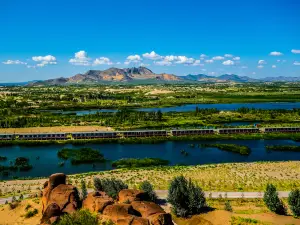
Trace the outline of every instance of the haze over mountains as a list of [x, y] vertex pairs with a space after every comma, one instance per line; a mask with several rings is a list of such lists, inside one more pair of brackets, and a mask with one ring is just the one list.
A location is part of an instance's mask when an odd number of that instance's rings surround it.
[[125, 83], [134, 82], [195, 82], [216, 83], [233, 82], [237, 83], [258, 82], [296, 82], [300, 81], [300, 77], [271, 77], [260, 79], [256, 79], [245, 76], [240, 76], [232, 74], [226, 74], [219, 76], [209, 76], [204, 74], [181, 76], [177, 76], [173, 74], [167, 74], [165, 73], [157, 74], [145, 67], [131, 68], [126, 68], [122, 69], [116, 68], [110, 68], [102, 71], [100, 70], [89, 70], [83, 74], [77, 74], [71, 77], [67, 78], [62, 77], [60, 78], [52, 79], [41, 81], [32, 82], [31, 85], [51, 85], [78, 84], [92, 83], [111, 82], [127, 82]]

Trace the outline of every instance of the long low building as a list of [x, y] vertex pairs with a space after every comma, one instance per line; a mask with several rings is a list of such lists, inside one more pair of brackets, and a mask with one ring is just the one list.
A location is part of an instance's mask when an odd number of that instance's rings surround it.
[[116, 132], [72, 132], [71, 135], [73, 139], [87, 139], [104, 138], [118, 138], [118, 133]]
[[214, 129], [194, 129], [190, 130], [172, 130], [171, 133], [173, 136], [178, 136], [193, 135], [197, 135], [210, 134], [214, 134]]
[[168, 134], [166, 130], [147, 130], [143, 131], [127, 131], [119, 132], [120, 135], [124, 137], [145, 137], [162, 136], [167, 136]]
[[15, 135], [15, 139], [24, 140], [62, 140], [67, 139], [67, 134], [65, 133], [49, 133], [35, 134], [29, 133], [27, 134], [17, 134]]
[[283, 127], [277, 128], [273, 127], [275, 128], [264, 128], [264, 132], [268, 133], [273, 132], [271, 133], [276, 132], [284, 132], [282, 133], [286, 132], [291, 133], [296, 132], [294, 133], [299, 132], [300, 132], [300, 127]]
[[218, 129], [219, 134], [227, 134], [242, 133], [259, 133], [260, 131], [260, 129], [258, 128], [225, 128], [223, 129]]

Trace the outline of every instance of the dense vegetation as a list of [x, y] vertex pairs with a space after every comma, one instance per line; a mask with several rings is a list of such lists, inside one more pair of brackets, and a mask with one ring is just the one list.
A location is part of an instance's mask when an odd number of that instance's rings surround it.
[[299, 189], [295, 189], [291, 191], [288, 198], [288, 203], [292, 212], [295, 218], [296, 217], [300, 217], [300, 191]]
[[29, 163], [29, 159], [24, 157], [17, 157], [13, 162], [12, 160], [9, 166], [6, 166], [0, 165], [0, 172], [10, 173], [8, 172], [10, 171], [27, 171], [31, 169], [32, 169], [32, 165]]
[[228, 151], [241, 154], [242, 155], [249, 155], [251, 153], [251, 149], [249, 147], [235, 144], [204, 144], [201, 146], [206, 147], [214, 147], [224, 151]]
[[267, 148], [266, 149], [270, 151], [288, 151], [299, 152], [300, 150], [300, 146], [286, 145], [269, 145], [265, 147]]
[[60, 217], [60, 220], [55, 224], [60, 225], [99, 225], [99, 221], [97, 216], [96, 214], [92, 214], [89, 210], [80, 210], [70, 214], [67, 213]]
[[149, 198], [149, 201], [156, 202], [157, 202], [158, 198], [154, 190], [153, 186], [150, 182], [146, 180], [147, 181], [144, 181], [140, 184], [139, 189], [145, 192], [145, 194], [146, 192]]
[[168, 165], [170, 161], [157, 158], [141, 158], [143, 159], [135, 158], [127, 158], [125, 159], [120, 159], [112, 163], [112, 166], [118, 168], [129, 168], [144, 167], [157, 166]]
[[196, 185], [190, 180], [187, 180], [184, 176], [180, 176], [174, 178], [171, 182], [169, 187], [167, 200], [172, 206], [172, 210], [174, 214], [180, 217], [186, 217], [197, 214], [201, 213], [207, 207], [205, 198], [204, 193], [201, 188]]
[[64, 149], [59, 150], [57, 154], [58, 157], [63, 159], [66, 160], [70, 159], [72, 164], [90, 163], [97, 162], [104, 162], [105, 160], [104, 156], [97, 150], [96, 150], [89, 148], [72, 149], [66, 148], [62, 148]]
[[[250, 125], [258, 122], [266, 126], [287, 126], [300, 125], [300, 109], [288, 110], [263, 110], [244, 108], [225, 113], [215, 109], [195, 109], [190, 112], [180, 112], [161, 113], [159, 109], [152, 112], [137, 112], [129, 109], [144, 107], [161, 107], [195, 103], [218, 103], [249, 102], [300, 101], [299, 83], [292, 84], [276, 83], [273, 84], [193, 84], [137, 85], [100, 85], [96, 86], [86, 85], [39, 87], [1, 87], [0, 92], [0, 128], [41, 127], [53, 126], [86, 125], [93, 125], [110, 126], [118, 129], [151, 128], [196, 127], [215, 126], [221, 127], [230, 122], [249, 121]], [[94, 109], [103, 109], [110, 108], [121, 109], [114, 113], [101, 112], [87, 115], [77, 115], [71, 110]], [[154, 93], [154, 89], [162, 92]], [[54, 112], [48, 110], [59, 110]], [[63, 111], [71, 111], [66, 113]]]

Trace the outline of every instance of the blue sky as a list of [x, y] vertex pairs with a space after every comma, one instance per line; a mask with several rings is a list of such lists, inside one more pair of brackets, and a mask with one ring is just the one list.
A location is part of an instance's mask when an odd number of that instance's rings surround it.
[[120, 68], [145, 65], [157, 73], [167, 72], [181, 75], [202, 73], [212, 75], [231, 73], [253, 77], [282, 76], [300, 76], [300, 0], [262, 0], [242, 1], [232, 0], [222, 1], [212, 0], [208, 1], [192, 0], [178, 1], [162, 0], [133, 0], [129, 1], [115, 0], [104, 1], [100, 0], [64, 0], [38, 1], [10, 0], [1, 2], [0, 9], [0, 82], [10, 82], [45, 79], [63, 76], [67, 77], [93, 69], [104, 69], [115, 66]]

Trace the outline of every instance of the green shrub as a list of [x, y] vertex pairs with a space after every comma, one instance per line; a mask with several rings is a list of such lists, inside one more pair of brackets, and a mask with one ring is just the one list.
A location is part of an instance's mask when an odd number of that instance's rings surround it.
[[32, 210], [30, 210], [26, 212], [25, 217], [26, 218], [30, 218], [36, 215], [37, 213], [38, 215], [38, 210], [36, 209]]
[[265, 224], [257, 220], [249, 218], [237, 217], [231, 217], [231, 225], [250, 225], [252, 224], [263, 225]]
[[147, 193], [149, 197], [149, 200], [153, 202], [156, 202], [157, 200], [157, 196], [153, 188], [152, 184], [148, 181], [143, 181], [140, 185], [139, 189]]
[[171, 182], [169, 187], [167, 201], [172, 205], [172, 209], [175, 214], [180, 217], [186, 217], [192, 215], [198, 214], [203, 211], [203, 210], [206, 206], [206, 200], [204, 196], [204, 193], [201, 188], [193, 184], [191, 180], [187, 180], [182, 176], [178, 176], [180, 177], [175, 177]]
[[97, 216], [97, 215], [92, 214], [90, 211], [86, 210], [80, 210], [70, 214], [66, 214], [62, 216], [57, 224], [58, 225], [98, 225], [99, 223]]
[[264, 200], [264, 202], [270, 211], [271, 211], [277, 214], [284, 215], [286, 214], [286, 210], [282, 201], [279, 199], [277, 191], [275, 186], [271, 184], [267, 184], [267, 185], [263, 200]]
[[100, 178], [96, 179], [96, 186], [95, 183], [95, 178], [94, 181], [95, 189], [98, 191], [102, 191], [106, 192], [109, 196], [115, 199], [118, 197], [118, 193], [122, 190], [124, 189], [128, 189], [128, 185], [126, 184], [121, 180], [113, 178], [110, 179], [108, 178], [101, 180], [99, 179]]
[[94, 183], [94, 189], [97, 191], [101, 191], [102, 189], [101, 181], [100, 178], [96, 177], [93, 179]]
[[295, 217], [299, 217], [300, 215], [300, 190], [298, 189], [294, 190], [292, 190], [289, 195], [288, 199], [288, 203], [292, 212], [294, 216]]
[[225, 203], [224, 210], [231, 212], [233, 211], [232, 207], [229, 201], [227, 200]]
[[88, 194], [86, 184], [84, 180], [81, 180], [81, 196], [83, 201], [85, 198], [86, 198]]

